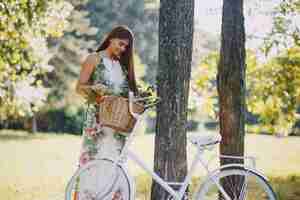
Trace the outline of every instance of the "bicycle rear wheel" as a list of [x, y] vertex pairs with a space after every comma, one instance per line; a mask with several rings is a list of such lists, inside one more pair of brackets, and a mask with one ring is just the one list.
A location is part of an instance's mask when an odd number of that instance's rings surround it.
[[225, 169], [216, 174], [213, 178], [204, 183], [204, 184], [196, 194], [195, 200], [226, 200], [225, 196], [220, 190], [220, 185], [232, 200], [276, 200], [276, 196], [271, 187], [267, 181], [264, 177], [258, 174], [253, 171], [242, 168], [228, 168], [230, 169]]
[[[129, 200], [131, 194], [129, 181], [123, 169], [118, 165], [114, 167], [113, 162], [107, 159], [102, 159], [98, 160], [95, 160], [88, 163], [84, 166], [78, 170], [76, 172], [68, 183], [65, 193], [65, 200], [111, 200], [114, 195], [115, 199]], [[120, 198], [116, 198], [117, 194]]]

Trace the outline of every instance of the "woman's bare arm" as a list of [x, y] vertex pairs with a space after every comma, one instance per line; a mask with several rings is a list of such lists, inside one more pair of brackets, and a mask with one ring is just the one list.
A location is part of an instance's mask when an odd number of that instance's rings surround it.
[[91, 91], [91, 86], [88, 82], [92, 73], [94, 69], [97, 64], [98, 60], [97, 54], [91, 54], [87, 56], [87, 57], [83, 62], [81, 65], [81, 70], [80, 74], [79, 79], [76, 86], [76, 92], [86, 98], [87, 96], [88, 98], [89, 93], [93, 91]]

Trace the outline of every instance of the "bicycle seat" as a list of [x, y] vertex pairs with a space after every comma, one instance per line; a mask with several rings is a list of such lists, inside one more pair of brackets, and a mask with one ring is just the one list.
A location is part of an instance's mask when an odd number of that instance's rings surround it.
[[191, 143], [200, 147], [209, 146], [207, 145], [212, 145], [216, 144], [220, 142], [222, 138], [220, 134], [217, 134], [213, 135], [203, 135], [205, 136], [201, 135], [200, 136], [198, 135], [192, 135], [188, 137], [188, 138]]

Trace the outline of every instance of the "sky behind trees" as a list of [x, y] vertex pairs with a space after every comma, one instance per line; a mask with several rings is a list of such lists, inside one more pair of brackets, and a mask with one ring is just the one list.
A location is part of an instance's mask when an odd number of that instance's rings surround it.
[[[245, 3], [244, 16], [245, 14], [245, 29], [247, 35], [251, 35], [255, 34], [256, 37], [261, 37], [265, 34], [271, 30], [272, 24], [272, 19], [271, 12], [274, 6], [278, 5], [281, 0], [246, 0]], [[211, 33], [217, 34], [221, 34], [221, 22], [222, 0], [213, 0], [205, 1], [195, 0], [195, 16], [196, 26], [198, 26], [202, 29]], [[247, 48], [253, 48], [257, 47], [260, 43], [260, 39], [251, 39], [253, 40], [248, 40], [246, 44]]]

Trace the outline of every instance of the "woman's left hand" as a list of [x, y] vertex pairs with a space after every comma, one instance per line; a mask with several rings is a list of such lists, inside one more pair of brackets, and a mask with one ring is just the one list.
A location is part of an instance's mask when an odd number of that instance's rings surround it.
[[97, 95], [95, 99], [96, 103], [99, 104], [104, 100], [105, 96], [103, 96]]

